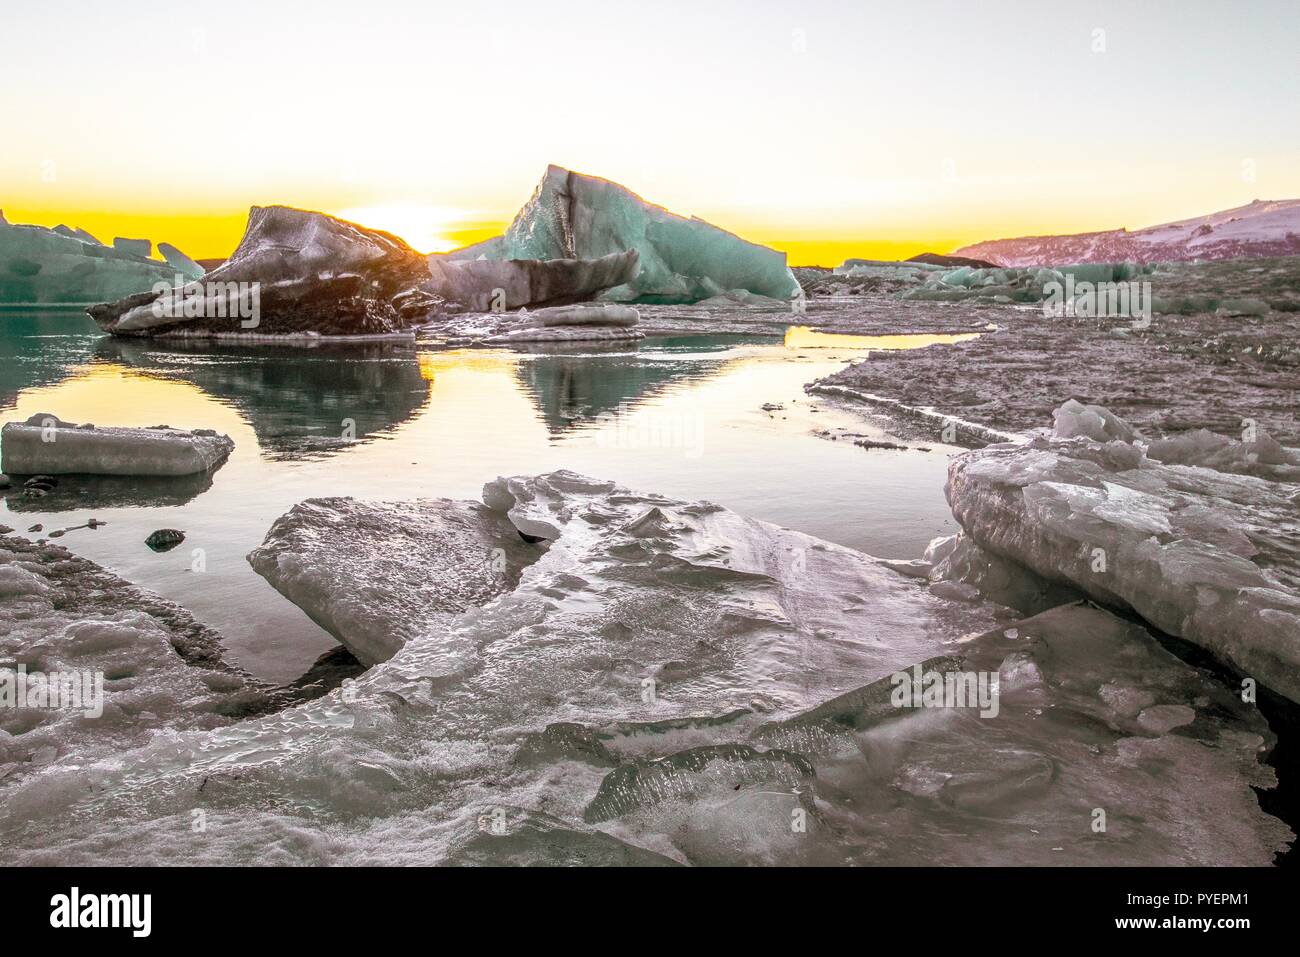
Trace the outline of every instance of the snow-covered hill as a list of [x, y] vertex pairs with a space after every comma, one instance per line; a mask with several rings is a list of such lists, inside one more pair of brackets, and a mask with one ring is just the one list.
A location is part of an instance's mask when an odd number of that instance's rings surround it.
[[986, 241], [955, 250], [953, 254], [989, 260], [1008, 267], [1133, 260], [1139, 262], [1229, 259], [1300, 255], [1300, 199], [1272, 201], [1258, 199], [1245, 206], [1131, 232], [1125, 229], [1069, 235], [1024, 237]]

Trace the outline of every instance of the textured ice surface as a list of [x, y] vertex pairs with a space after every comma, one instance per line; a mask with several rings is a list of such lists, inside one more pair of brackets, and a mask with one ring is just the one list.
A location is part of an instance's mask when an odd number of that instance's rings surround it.
[[237, 718], [272, 709], [267, 691], [221, 662], [219, 638], [177, 607], [52, 544], [34, 544], [18, 538], [0, 537], [0, 685], [13, 680], [21, 666], [30, 674], [99, 674], [102, 678], [102, 716], [87, 715], [86, 709], [37, 707], [14, 707], [13, 700], [0, 707], [0, 790], [7, 819], [34, 811], [51, 788], [97, 788], [96, 762], [111, 765], [118, 753], [171, 740], [173, 735], [189, 729], [210, 729], [231, 724]]
[[786, 301], [799, 293], [799, 287], [787, 265], [785, 254], [749, 242], [697, 218], [685, 218], [649, 203], [618, 184], [551, 165], [529, 201], [518, 213], [504, 235], [450, 254], [453, 259], [557, 260], [562, 259], [592, 260], [633, 249], [640, 255], [635, 279], [602, 293], [602, 298], [624, 301], [691, 303], [732, 290], [743, 290]]
[[161, 426], [149, 428], [108, 427], [64, 422], [50, 413], [36, 413], [23, 422], [6, 423], [0, 433], [0, 466], [7, 472], [17, 474], [76, 474], [131, 476], [187, 476], [210, 471], [223, 462], [235, 445], [230, 438], [205, 429], [191, 431]]
[[1161, 630], [1193, 642], [1292, 700], [1300, 700], [1300, 490], [1291, 465], [1267, 466], [1288, 481], [1214, 470], [1197, 463], [1220, 458], [1243, 461], [1248, 454], [1220, 437], [1197, 454], [1174, 440], [1170, 464], [1154, 459], [1139, 443], [1088, 438], [1088, 431], [1105, 438], [1128, 429], [1124, 423], [1102, 429], [1105, 418], [1074, 404], [1059, 409], [1057, 423], [1075, 438], [1037, 436], [1027, 444], [990, 446], [952, 461], [946, 492], [955, 516], [967, 535], [985, 550], [1024, 565], [1049, 580], [1068, 583], [1103, 603], [1134, 610]]
[[536, 546], [528, 546], [504, 517], [479, 504], [438, 499], [396, 504], [359, 502], [347, 497], [303, 501], [275, 522], [262, 545], [248, 556], [252, 567], [343, 644], [365, 665], [387, 660], [409, 640], [441, 629], [468, 607], [479, 605], [516, 586], [521, 568], [539, 554]]
[[[347, 688], [298, 707], [213, 730], [185, 730], [74, 768], [38, 772], [16, 790], [0, 782], [0, 862], [71, 864], [129, 856], [135, 862], [388, 863], [1266, 863], [1290, 835], [1284, 824], [1261, 813], [1251, 787], [1273, 784], [1258, 752], [1272, 740], [1260, 717], [1225, 688], [1168, 654], [1140, 627], [1079, 604], [997, 626], [993, 605], [943, 598], [876, 559], [710, 505], [632, 492], [605, 481], [559, 472], [491, 481], [483, 490], [486, 507], [538, 544], [514, 587], [450, 615], [443, 589], [461, 588], [458, 576], [419, 571], [441, 544], [447, 523], [427, 520], [428, 503], [325, 505], [335, 521], [292, 519], [319, 557], [335, 542], [334, 598], [365, 595], [370, 625], [406, 633], [406, 644]], [[938, 658], [1000, 675], [1003, 691], [998, 718], [958, 707], [881, 711], [880, 682], [901, 668]], [[1097, 807], [1108, 813], [1108, 831], [1092, 830]], [[203, 811], [207, 828], [195, 838], [194, 811]]]
[[133, 246], [118, 240], [108, 247], [83, 230], [60, 226], [53, 229], [28, 225], [10, 225], [0, 218], [0, 304], [82, 305], [125, 297], [150, 290], [158, 282], [174, 283], [177, 272], [187, 280], [203, 276], [203, 269], [170, 244], [158, 244], [167, 262], [149, 259], [152, 244], [146, 239]]
[[481, 312], [537, 305], [554, 305], [592, 300], [601, 291], [630, 282], [637, 274], [638, 252], [633, 249], [623, 252], [616, 252], [594, 259], [557, 259], [547, 260], [515, 259], [458, 259], [434, 253], [428, 257], [431, 276], [429, 290], [442, 297], [462, 304], [471, 310]]

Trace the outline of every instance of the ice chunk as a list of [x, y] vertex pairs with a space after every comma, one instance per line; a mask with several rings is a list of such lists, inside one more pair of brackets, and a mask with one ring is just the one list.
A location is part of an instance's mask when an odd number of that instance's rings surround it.
[[634, 248], [593, 259], [512, 260], [456, 259], [436, 253], [427, 257], [432, 278], [428, 289], [446, 299], [458, 302], [477, 312], [498, 311], [536, 305], [557, 305], [590, 300], [601, 291], [630, 282], [637, 273], [638, 253]]
[[582, 305], [551, 307], [530, 312], [522, 310], [518, 315], [508, 317], [506, 323], [499, 332], [484, 339], [489, 343], [635, 340], [643, 337], [642, 333], [633, 328], [639, 320], [638, 310], [629, 306], [613, 304], [588, 304]]
[[200, 265], [172, 244], [161, 241], [158, 245], [158, 252], [170, 266], [187, 278], [197, 278], [203, 276], [206, 270]]
[[[1107, 605], [1132, 609], [1158, 628], [1192, 642], [1293, 700], [1300, 700], [1300, 571], [1295, 544], [1300, 532], [1294, 485], [1256, 477], [1160, 462], [1143, 455], [1142, 447], [1119, 441], [1100, 442], [1084, 437], [1062, 440], [1039, 436], [1027, 444], [992, 446], [957, 457], [951, 464], [946, 492], [955, 516], [969, 538], [987, 551], [1023, 565], [1047, 579], [1067, 583]], [[1225, 439], [1212, 442], [1204, 461], [1237, 460], [1243, 453], [1238, 444]], [[1177, 441], [1159, 446], [1159, 454], [1196, 460], [1198, 454]], [[1116, 434], [1100, 415], [1085, 430], [1108, 438]]]
[[148, 259], [152, 254], [152, 241], [147, 239], [138, 239], [115, 237], [112, 244], [114, 249], [128, 255]]
[[1116, 440], [1131, 443], [1135, 433], [1127, 423], [1104, 408], [1096, 405], [1084, 405], [1071, 398], [1054, 412], [1054, 434], [1062, 439], [1082, 436], [1101, 442]]
[[0, 453], [5, 471], [16, 474], [65, 474], [74, 473], [127, 476], [186, 476], [210, 471], [222, 463], [235, 445], [230, 438], [205, 429], [189, 431], [162, 426], [150, 428], [102, 427], [64, 422], [50, 413], [36, 413], [23, 422], [7, 422], [0, 432]]
[[517, 585], [521, 568], [537, 557], [503, 516], [479, 504], [437, 499], [400, 504], [362, 503], [347, 497], [304, 501], [274, 523], [263, 544], [247, 556], [253, 568], [343, 644], [365, 665], [387, 660], [409, 640], [447, 623], [469, 607], [480, 605]]
[[782, 253], [749, 242], [697, 218], [684, 218], [647, 202], [618, 184], [551, 165], [531, 198], [501, 237], [450, 254], [453, 259], [555, 260], [560, 259], [592, 260], [634, 249], [639, 255], [637, 275], [630, 281], [606, 292], [603, 298], [619, 301], [674, 303], [696, 302], [737, 288], [783, 301], [799, 295], [799, 287]]
[[83, 230], [62, 226], [51, 229], [29, 225], [12, 225], [0, 220], [0, 304], [85, 305], [147, 292], [161, 282], [172, 286], [179, 271], [185, 279], [196, 279], [204, 273], [201, 268], [149, 259], [150, 241], [140, 240], [145, 246], [107, 247]]

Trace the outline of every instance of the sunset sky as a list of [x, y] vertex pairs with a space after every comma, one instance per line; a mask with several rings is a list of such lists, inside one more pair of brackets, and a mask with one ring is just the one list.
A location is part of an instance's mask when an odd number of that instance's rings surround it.
[[1268, 198], [1300, 197], [1300, 5], [1294, 0], [1243, 3], [1147, 0], [1141, 3], [929, 2], [673, 2], [428, 2], [319, 0], [310, 4], [120, 0], [113, 3], [50, 1], [6, 8], [0, 74], [4, 145], [0, 152], [0, 206], [10, 222], [80, 225], [107, 242], [116, 234], [171, 241], [196, 258], [226, 256], [238, 241], [249, 206], [279, 203], [322, 210], [396, 232], [423, 251], [444, 250], [500, 232], [551, 162], [622, 183], [652, 201], [787, 251], [793, 263], [837, 264], [849, 255], [894, 258], [1007, 235], [1145, 226]]

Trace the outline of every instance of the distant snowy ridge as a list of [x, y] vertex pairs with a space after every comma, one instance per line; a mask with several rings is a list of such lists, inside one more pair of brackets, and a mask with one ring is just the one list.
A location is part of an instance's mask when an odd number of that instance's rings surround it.
[[1300, 255], [1300, 199], [1270, 201], [1258, 199], [1245, 206], [1129, 232], [1125, 229], [1057, 236], [1034, 236], [986, 241], [956, 249], [952, 255], [971, 256], [1014, 267], [1076, 263], [1131, 261], [1143, 263], [1166, 261], [1239, 259]]

